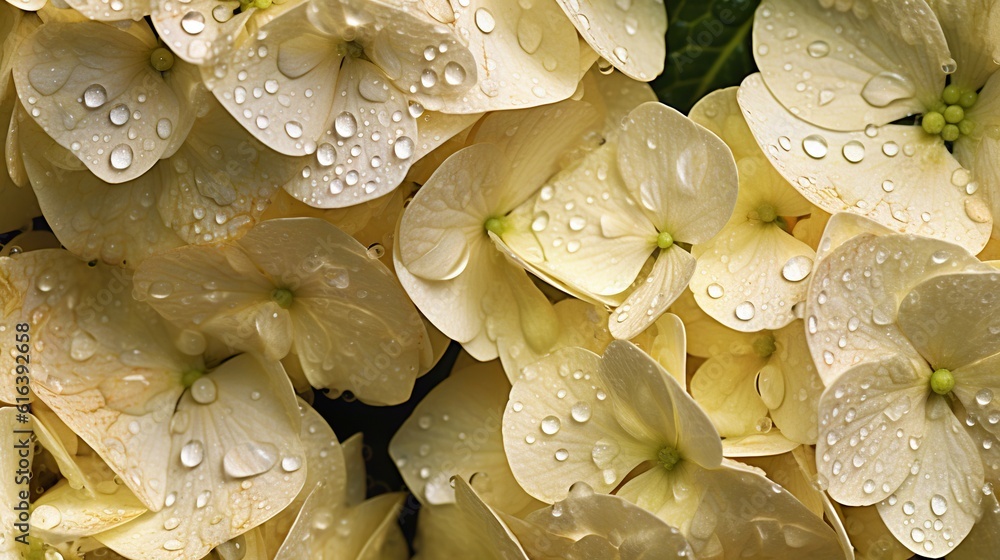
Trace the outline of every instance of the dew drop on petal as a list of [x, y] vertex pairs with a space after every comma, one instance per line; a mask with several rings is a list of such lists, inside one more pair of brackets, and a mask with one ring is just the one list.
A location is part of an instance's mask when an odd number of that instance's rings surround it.
[[574, 404], [571, 409], [571, 417], [577, 422], [583, 423], [588, 421], [591, 416], [591, 408], [588, 403], [580, 401]]
[[217, 388], [215, 383], [210, 378], [203, 376], [194, 381], [190, 389], [192, 398], [199, 404], [210, 404], [216, 401], [217, 395]]
[[192, 440], [183, 446], [180, 453], [180, 459], [182, 464], [188, 468], [192, 468], [196, 467], [202, 463], [204, 456], [204, 448], [202, 443], [197, 440]]
[[930, 503], [932, 512], [937, 516], [943, 516], [947, 511], [947, 502], [945, 498], [938, 494], [932, 496]]
[[542, 420], [541, 425], [541, 431], [548, 435], [554, 435], [560, 430], [561, 426], [561, 422], [557, 417], [553, 416], [548, 416]]
[[724, 296], [725, 292], [723, 287], [720, 284], [714, 283], [708, 286], [706, 290], [708, 295], [713, 299], [718, 299]]
[[181, 28], [187, 33], [191, 35], [196, 35], [201, 33], [206, 28], [204, 15], [199, 12], [191, 11], [184, 15], [181, 20]]
[[403, 160], [411, 158], [414, 152], [414, 143], [412, 139], [406, 136], [402, 136], [397, 139], [393, 145], [393, 150], [396, 157]]
[[802, 142], [803, 150], [811, 157], [815, 159], [820, 159], [826, 156], [828, 151], [828, 145], [826, 139], [819, 135], [814, 134], [806, 137]]
[[474, 15], [475, 24], [480, 31], [484, 33], [491, 33], [495, 28], [496, 22], [492, 13], [487, 8], [478, 8]]
[[784, 279], [793, 282], [799, 282], [806, 278], [812, 270], [813, 260], [807, 256], [803, 255], [798, 255], [790, 258], [784, 265], [782, 269], [782, 275]]
[[83, 101], [85, 106], [92, 109], [98, 108], [104, 105], [107, 100], [107, 93], [105, 88], [101, 85], [97, 84], [93, 84], [86, 88], [83, 94]]
[[268, 471], [277, 463], [278, 451], [274, 444], [254, 442], [250, 441], [239, 444], [229, 449], [223, 457], [223, 466], [226, 474], [234, 478], [244, 478], [261, 474]]
[[569, 455], [568, 451], [565, 449], [558, 449], [555, 453], [555, 459], [560, 462], [562, 462], [568, 459]]
[[756, 310], [754, 304], [748, 301], [746, 301], [736, 305], [735, 314], [737, 318], [743, 321], [748, 321], [753, 319]]
[[357, 122], [353, 114], [349, 112], [343, 111], [335, 118], [334, 127], [336, 134], [343, 138], [348, 138], [354, 136], [357, 132]]
[[120, 144], [114, 148], [111, 152], [109, 160], [112, 167], [117, 170], [124, 170], [130, 167], [132, 163], [133, 155], [132, 148], [125, 144]]

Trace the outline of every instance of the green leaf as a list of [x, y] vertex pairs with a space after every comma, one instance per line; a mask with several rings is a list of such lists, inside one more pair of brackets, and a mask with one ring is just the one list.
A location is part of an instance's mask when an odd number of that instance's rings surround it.
[[651, 85], [661, 101], [685, 113], [703, 96], [717, 89], [740, 84], [744, 77], [756, 71], [756, 66], [752, 56], [751, 35], [753, 15], [760, 0], [667, 0], [668, 21], [667, 42], [667, 54], [664, 73], [654, 80]]

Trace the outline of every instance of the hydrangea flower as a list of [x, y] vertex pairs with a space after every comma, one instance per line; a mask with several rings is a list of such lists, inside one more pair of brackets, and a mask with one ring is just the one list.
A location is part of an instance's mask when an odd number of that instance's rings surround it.
[[262, 142], [283, 154], [309, 157], [299, 176], [285, 186], [289, 193], [312, 206], [327, 208], [348, 206], [381, 196], [399, 185], [414, 158], [418, 127], [416, 119], [424, 112], [419, 100], [455, 91], [466, 91], [477, 82], [477, 69], [471, 54], [455, 31], [431, 18], [416, 1], [394, 4], [381, 2], [290, 0], [273, 15], [259, 21], [223, 64], [203, 69], [203, 78], [221, 103], [244, 128]]
[[524, 380], [515, 381], [504, 417], [504, 445], [515, 477], [528, 493], [549, 504], [564, 498], [571, 484], [583, 481], [601, 493], [614, 492], [680, 529], [697, 555], [711, 557], [755, 553], [780, 557], [787, 554], [815, 554], [825, 558], [840, 557], [834, 533], [786, 491], [745, 465], [723, 459], [721, 441], [709, 418], [662, 367], [629, 342], [613, 341], [601, 357], [582, 349], [567, 349], [554, 353], [525, 372]]
[[331, 224], [316, 218], [290, 218], [262, 222], [234, 244], [205, 247], [185, 247], [149, 260], [135, 273], [136, 294], [181, 329], [207, 332], [235, 350], [256, 351], [275, 361], [293, 354], [311, 385], [340, 392], [349, 390], [365, 402], [394, 405], [407, 400], [417, 375], [432, 358], [421, 318], [389, 271], [370, 256], [366, 248]]
[[737, 87], [714, 92], [701, 99], [691, 110], [691, 119], [719, 136], [733, 151], [739, 173], [739, 190], [734, 211], [725, 226], [713, 238], [691, 248], [698, 264], [691, 282], [691, 290], [700, 307], [715, 319], [730, 328], [742, 331], [777, 330], [795, 320], [794, 307], [804, 300], [808, 282], [804, 281], [811, 272], [815, 256], [814, 251], [791, 235], [791, 220], [809, 213], [811, 205], [777, 173], [757, 146], [737, 104]]
[[[130, 522], [127, 530], [116, 527], [101, 533], [102, 542], [125, 556], [157, 558], [201, 557], [213, 548], [263, 523], [294, 499], [304, 480], [298, 414], [291, 385], [279, 364], [244, 353], [220, 364], [207, 362], [201, 348], [195, 348], [171, 331], [149, 306], [132, 300], [130, 274], [101, 265], [90, 267], [60, 249], [29, 252], [3, 261], [2, 277], [20, 287], [27, 284], [20, 313], [7, 316], [4, 323], [30, 322], [33, 344], [33, 391], [106, 462], [148, 511]], [[253, 409], [255, 414], [234, 416], [231, 411]]]
[[966, 538], [981, 515], [985, 480], [995, 480], [1000, 461], [993, 446], [997, 434], [993, 420], [1000, 418], [992, 395], [999, 390], [994, 364], [1000, 345], [993, 307], [999, 274], [954, 244], [909, 235], [861, 233], [838, 246], [821, 260], [809, 291], [807, 329], [810, 348], [827, 385], [819, 404], [818, 469], [835, 501], [852, 506], [877, 504], [879, 514], [897, 539], [915, 553], [935, 558], [951, 553]]
[[[776, 167], [808, 200], [829, 212], [848, 211], [864, 215], [894, 230], [948, 240], [977, 253], [989, 239], [999, 186], [992, 161], [996, 148], [996, 95], [992, 77], [999, 65], [994, 61], [995, 35], [990, 29], [997, 16], [990, 2], [845, 2], [770, 0], [760, 5], [753, 23], [754, 56], [761, 74], [748, 77], [741, 86], [740, 101], [755, 136]], [[918, 126], [892, 124], [899, 119], [918, 114]]]

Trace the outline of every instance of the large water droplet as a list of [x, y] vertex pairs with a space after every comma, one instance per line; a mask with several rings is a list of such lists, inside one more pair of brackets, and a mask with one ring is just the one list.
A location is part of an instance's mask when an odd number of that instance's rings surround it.
[[582, 423], [587, 422], [591, 417], [592, 412], [591, 407], [588, 403], [580, 401], [574, 404], [571, 409], [571, 416], [574, 421]]
[[405, 160], [411, 158], [414, 152], [414, 143], [412, 139], [406, 136], [402, 136], [397, 139], [393, 145], [394, 154], [397, 158]]
[[118, 170], [125, 170], [131, 166], [133, 158], [132, 148], [125, 144], [120, 144], [114, 148], [111, 152], [109, 160], [112, 167]]
[[451, 61], [445, 66], [444, 73], [445, 82], [450, 85], [456, 86], [462, 84], [466, 78], [466, 70], [459, 64], [453, 61]]
[[717, 283], [713, 283], [708, 286], [706, 290], [708, 295], [713, 299], [718, 299], [724, 296], [725, 292], [724, 287]]
[[202, 463], [204, 456], [204, 448], [202, 443], [197, 440], [192, 440], [183, 446], [180, 453], [180, 459], [182, 464], [188, 468], [192, 468], [196, 467]]
[[981, 406], [986, 406], [990, 404], [993, 399], [993, 393], [991, 389], [987, 388], [984, 388], [976, 393], [975, 398], [977, 403]]
[[852, 163], [858, 163], [862, 161], [865, 155], [865, 148], [863, 144], [855, 139], [845, 144], [842, 149], [842, 153], [845, 159]]
[[192, 398], [200, 404], [211, 404], [217, 399], [217, 388], [215, 383], [208, 377], [202, 376], [193, 383], [190, 389]]
[[261, 474], [268, 471], [276, 464], [278, 457], [278, 449], [271, 443], [245, 442], [228, 450], [223, 458], [223, 466], [227, 475], [236, 478], [244, 478]]
[[87, 360], [95, 354], [97, 347], [97, 342], [92, 336], [82, 331], [73, 337], [71, 341], [70, 354], [72, 359], [79, 361]]
[[357, 132], [357, 122], [353, 114], [345, 111], [339, 114], [335, 119], [334, 127], [337, 134], [343, 138], [348, 138], [354, 136]]
[[62, 520], [60, 511], [57, 507], [47, 504], [37, 506], [30, 516], [30, 521], [32, 526], [44, 530], [51, 530], [60, 524]]
[[181, 24], [182, 29], [187, 33], [191, 35], [196, 35], [201, 33], [205, 28], [205, 18], [200, 12], [190, 11], [182, 17]]
[[130, 110], [125, 104], [119, 104], [112, 108], [109, 114], [109, 118], [112, 123], [117, 126], [122, 126], [128, 122], [130, 118]]
[[736, 305], [735, 314], [737, 318], [743, 321], [748, 321], [754, 318], [755, 312], [755, 306], [749, 300]]
[[596, 442], [592, 450], [592, 459], [596, 466], [603, 469], [609, 466], [620, 453], [620, 446], [616, 441], [609, 439], [601, 439]]
[[548, 435], [554, 435], [560, 430], [561, 426], [561, 422], [557, 417], [553, 416], [548, 416], [542, 420], [541, 425], [541, 431]]
[[895, 101], [915, 96], [915, 90], [911, 82], [905, 77], [899, 74], [890, 72], [881, 72], [873, 77], [866, 83], [861, 92], [862, 98], [871, 105], [877, 107], [884, 107]]
[[808, 54], [814, 58], [821, 58], [826, 56], [829, 54], [830, 50], [829, 44], [822, 40], [818, 40], [809, 44], [807, 48]]
[[803, 139], [802, 144], [804, 151], [811, 157], [815, 159], [820, 159], [826, 156], [828, 151], [828, 145], [826, 139], [819, 135], [813, 134]]
[[807, 256], [803, 255], [797, 255], [789, 259], [784, 265], [782, 269], [782, 277], [791, 282], [799, 282], [806, 278], [812, 270], [813, 260]]
[[98, 108], [104, 105], [107, 100], [107, 93], [105, 88], [99, 84], [92, 84], [86, 88], [83, 94], [83, 101], [85, 106], [92, 109]]
[[474, 17], [476, 25], [482, 33], [491, 33], [495, 28], [496, 22], [492, 13], [487, 8], [480, 8], [475, 11]]
[[936, 494], [932, 496], [930, 503], [932, 512], [937, 516], [941, 516], [945, 514], [947, 510], [947, 502], [945, 498], [940, 495]]

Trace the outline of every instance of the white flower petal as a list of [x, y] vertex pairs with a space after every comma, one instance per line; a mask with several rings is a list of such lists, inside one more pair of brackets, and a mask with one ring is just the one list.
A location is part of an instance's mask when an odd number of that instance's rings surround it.
[[[181, 132], [179, 122], [181, 116], [179, 95], [150, 63], [150, 53], [156, 48], [132, 33], [97, 22], [65, 23], [54, 22], [43, 25], [22, 44], [13, 71], [19, 97], [35, 121], [60, 145], [72, 151], [96, 175], [109, 183], [121, 183], [138, 177], [149, 170]], [[177, 61], [171, 73], [176, 73], [183, 62]], [[112, 57], [109, 52], [121, 54]]]
[[928, 0], [928, 4], [932, 7], [947, 40], [951, 53], [957, 63], [957, 70], [949, 76], [949, 83], [977, 91], [1000, 66], [994, 59], [994, 54], [1000, 50], [1000, 40], [996, 33], [999, 14], [992, 3], [975, 0]]
[[828, 482], [830, 496], [841, 504], [854, 506], [871, 505], [889, 497], [909, 475], [910, 468], [920, 457], [919, 449], [928, 435], [924, 413], [929, 387], [929, 372], [924, 365], [920, 370], [904, 358], [891, 358], [880, 362], [865, 362], [848, 370], [827, 387], [819, 402], [819, 436], [816, 453], [819, 476]]
[[553, 103], [570, 97], [576, 89], [579, 79], [580, 53], [575, 30], [554, 2], [536, 2], [527, 7], [504, 0], [473, 0], [465, 4], [453, 4], [456, 30], [468, 43], [468, 48], [475, 59], [478, 81], [475, 87], [448, 97], [427, 100], [431, 109], [452, 113], [475, 113], [506, 109], [524, 108]]
[[[815, 209], [816, 212], [823, 212], [820, 216], [807, 218], [810, 220], [817, 219], [816, 225], [810, 225], [809, 229], [815, 229], [819, 231], [809, 232], [809, 237], [815, 237], [816, 259], [820, 260], [845, 243], [858, 235], [867, 234], [874, 236], [890, 235], [894, 231], [870, 219], [860, 215], [848, 212], [840, 212], [830, 215], [819, 209]], [[798, 229], [796, 227], [796, 237], [799, 238]]]
[[738, 180], [736, 166], [729, 148], [715, 135], [670, 107], [657, 103], [646, 103], [633, 110], [628, 117], [618, 151], [619, 167], [630, 192], [659, 231], [670, 233], [675, 241], [697, 244], [708, 240], [722, 229], [732, 213], [736, 201]]
[[981, 489], [983, 485], [983, 468], [974, 443], [963, 429], [944, 398], [933, 394], [927, 403], [926, 429], [912, 468], [908, 470], [897, 467], [889, 470], [899, 470], [909, 475], [896, 492], [878, 504], [878, 511], [886, 525], [901, 543], [915, 553], [925, 557], [938, 558], [950, 553], [954, 545], [964, 540], [980, 516]]
[[596, 52], [622, 72], [637, 80], [649, 81], [662, 73], [665, 54], [664, 36], [667, 28], [667, 15], [663, 2], [655, 0], [637, 0], [633, 2], [621, 2], [560, 0], [559, 4], [582, 36]]
[[953, 560], [976, 560], [989, 557], [1000, 547], [1000, 505], [995, 494], [991, 493], [983, 497], [982, 508], [983, 514], [973, 527], [966, 538], [961, 543], [948, 553], [948, 557]]
[[[803, 324], [797, 321], [774, 333], [777, 351], [762, 371], [758, 383], [762, 396], [766, 391], [773, 396], [764, 400], [769, 404], [771, 419], [789, 439], [808, 445], [815, 444], [817, 439], [817, 406], [824, 387], [808, 348]], [[780, 403], [775, 407], [774, 402]]]
[[939, 137], [930, 136], [917, 126], [887, 125], [866, 131], [838, 132], [822, 129], [798, 118], [781, 106], [765, 86], [760, 74], [754, 74], [745, 79], [739, 90], [739, 100], [747, 121], [759, 144], [779, 172], [807, 199], [829, 213], [848, 211], [867, 216], [895, 231], [948, 240], [976, 253], [984, 246], [991, 230], [992, 219], [982, 192], [968, 193], [969, 174], [947, 150]]
[[1000, 353], [1000, 303], [995, 296], [1000, 276], [1000, 272], [987, 272], [955, 273], [938, 275], [915, 286], [901, 301], [897, 321], [902, 331], [934, 369], [948, 369], [954, 371], [987, 357]]
[[178, 2], [155, 2], [151, 20], [158, 34], [174, 54], [187, 62], [198, 65], [215, 63], [221, 60], [233, 49], [236, 37], [243, 31], [243, 27], [255, 12], [251, 10], [235, 13], [240, 7], [239, 1], [231, 0], [194, 0], [186, 3]]
[[634, 109], [644, 103], [657, 101], [656, 95], [652, 88], [645, 82], [637, 81], [620, 72], [613, 72], [606, 74], [600, 70], [597, 65], [592, 65], [581, 81], [584, 90], [582, 100], [604, 108], [605, 121], [602, 133], [608, 142], [616, 141], [623, 128], [626, 117]]
[[500, 518], [495, 511], [482, 500], [477, 493], [475, 488], [463, 479], [456, 477], [454, 481], [457, 507], [465, 519], [464, 529], [471, 534], [475, 539], [486, 545], [485, 549], [489, 551], [486, 556], [475, 556], [489, 559], [520, 560], [528, 560], [528, 557], [509, 528]]
[[100, 0], [63, 0], [65, 4], [82, 14], [89, 19], [103, 21], [138, 20], [151, 13], [154, 1], [148, 0], [123, 0], [113, 3]]
[[895, 322], [900, 302], [911, 289], [922, 281], [941, 274], [970, 269], [989, 269], [959, 247], [946, 242], [907, 235], [874, 236], [864, 233], [848, 241], [820, 261], [814, 271], [807, 303], [807, 338], [820, 375], [828, 385], [840, 374], [857, 363], [901, 355], [917, 363], [923, 360]]
[[758, 7], [753, 28], [754, 54], [768, 87], [785, 107], [812, 124], [833, 130], [861, 130], [868, 124], [882, 125], [910, 114], [920, 113], [939, 97], [947, 71], [943, 66], [956, 64], [949, 53], [947, 41], [933, 12], [924, 0], [906, 3], [836, 4], [809, 2], [805, 4], [791, 0], [769, 0]]
[[550, 503], [564, 499], [573, 483], [583, 481], [599, 492], [607, 493], [614, 489], [636, 465], [654, 456], [656, 450], [647, 443], [631, 437], [618, 423], [614, 409], [626, 403], [615, 404], [614, 395], [608, 395], [608, 388], [601, 386], [598, 376], [600, 358], [591, 352], [576, 348], [565, 348], [525, 368], [522, 378], [515, 382], [503, 416], [503, 441], [514, 476], [527, 492], [540, 500]]
[[92, 493], [82, 489], [73, 489], [68, 482], [61, 482], [54, 487], [47, 489], [43, 495], [32, 503], [33, 509], [31, 521], [33, 535], [47, 542], [64, 542], [90, 536], [123, 525], [144, 514], [148, 510], [126, 489], [120, 489], [112, 495], [99, 492]]
[[636, 288], [616, 309], [609, 320], [609, 329], [614, 337], [621, 340], [633, 338], [656, 321], [687, 287], [695, 271], [696, 261], [692, 254], [675, 245], [665, 250], [661, 250], [654, 262], [652, 270], [643, 280], [639, 280]]
[[761, 153], [743, 116], [737, 100], [738, 87], [731, 87], [714, 91], [701, 98], [691, 109], [689, 115], [690, 119], [712, 132], [725, 142], [731, 149], [735, 159], [739, 161], [746, 157], [759, 157]]
[[760, 419], [768, 415], [768, 409], [757, 390], [757, 375], [767, 361], [751, 353], [744, 355], [723, 354], [709, 359], [699, 367], [691, 381], [690, 391], [692, 396], [709, 416], [720, 435], [726, 438], [742, 436], [755, 433], [755, 427]]
[[409, 488], [422, 502], [436, 505], [454, 502], [455, 494], [450, 482], [453, 475], [467, 480], [477, 473], [487, 473], [493, 486], [495, 499], [491, 504], [501, 511], [516, 513], [536, 504], [518, 485], [509, 467], [503, 446], [502, 421], [510, 386], [498, 361], [454, 371], [424, 398], [394, 436], [389, 445], [389, 451]]
[[762, 457], [786, 453], [800, 446], [797, 442], [792, 441], [783, 436], [780, 430], [773, 429], [765, 433], [756, 433], [739, 437], [722, 439], [724, 456], [733, 458]]
[[[215, 400], [207, 403], [198, 391], [198, 382], [181, 397], [173, 414], [169, 439], [171, 444], [164, 457], [168, 475], [165, 484], [166, 498], [155, 513], [151, 511], [127, 525], [102, 534], [100, 540], [123, 555], [159, 558], [201, 557], [214, 547], [266, 521], [290, 503], [298, 493], [305, 479], [305, 471], [293, 468], [286, 458], [302, 458], [304, 451], [298, 438], [299, 417], [290, 383], [279, 365], [265, 363], [245, 354], [226, 362], [198, 381], [213, 384]], [[235, 410], [254, 410], [253, 414], [232, 415]], [[211, 520], [218, 516], [223, 522], [212, 524]]]
[[622, 176], [618, 173], [615, 147], [609, 142], [586, 156], [572, 167], [559, 173], [536, 194], [511, 214], [517, 223], [526, 225], [501, 236], [514, 253], [534, 268], [565, 283], [574, 294], [578, 292], [598, 300], [624, 292], [632, 284], [655, 246], [656, 229], [629, 197]]
[[[406, 97], [389, 83], [384, 73], [373, 63], [347, 56], [343, 61], [337, 80], [336, 92], [325, 132], [313, 142], [302, 144], [310, 160], [285, 188], [290, 194], [312, 206], [323, 208], [345, 207], [380, 197], [396, 188], [402, 181], [413, 159], [417, 134], [417, 122], [409, 112]], [[299, 120], [285, 121], [283, 133], [293, 139], [314, 137], [305, 136]]]

